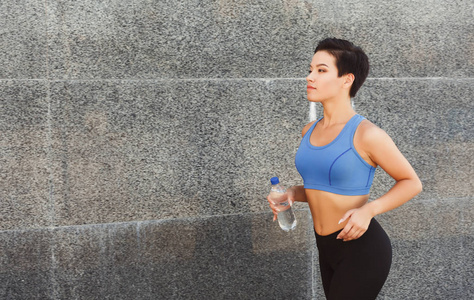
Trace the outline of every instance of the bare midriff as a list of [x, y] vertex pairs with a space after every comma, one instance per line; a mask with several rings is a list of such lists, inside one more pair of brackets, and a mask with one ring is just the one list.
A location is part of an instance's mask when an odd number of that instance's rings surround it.
[[358, 208], [366, 204], [369, 198], [369, 195], [348, 196], [336, 194], [324, 191], [311, 189], [305, 189], [305, 194], [312, 216], [315, 230], [317, 234], [323, 236], [331, 234], [343, 228], [347, 224], [347, 220], [339, 224], [338, 223], [348, 210]]

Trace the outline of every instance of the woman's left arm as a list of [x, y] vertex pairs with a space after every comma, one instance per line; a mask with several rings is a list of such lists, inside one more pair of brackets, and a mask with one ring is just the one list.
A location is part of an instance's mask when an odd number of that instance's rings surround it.
[[372, 161], [378, 165], [396, 181], [395, 185], [385, 194], [376, 200], [367, 203], [360, 208], [349, 210], [340, 221], [340, 223], [349, 218], [348, 222], [341, 233], [336, 237], [346, 241], [359, 238], [367, 229], [371, 219], [377, 215], [391, 210], [400, 206], [408, 201], [422, 191], [422, 184], [416, 173], [410, 164], [400, 151], [387, 133], [373, 124], [369, 124], [372, 126], [366, 126], [361, 136], [361, 143], [365, 151]]

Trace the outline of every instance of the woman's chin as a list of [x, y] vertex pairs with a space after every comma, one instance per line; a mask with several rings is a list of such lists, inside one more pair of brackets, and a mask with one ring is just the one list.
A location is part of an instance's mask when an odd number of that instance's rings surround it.
[[312, 97], [308, 97], [308, 101], [311, 102], [321, 102], [322, 100], [318, 98]]

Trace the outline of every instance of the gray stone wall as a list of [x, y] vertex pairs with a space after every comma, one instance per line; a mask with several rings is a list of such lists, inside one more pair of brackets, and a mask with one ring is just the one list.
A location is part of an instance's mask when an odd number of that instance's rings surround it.
[[[283, 233], [273, 221], [265, 198], [269, 188], [269, 178], [276, 175], [287, 185], [303, 183], [293, 165], [302, 127], [314, 116], [306, 99], [305, 78], [315, 45], [326, 36], [348, 39], [365, 49], [372, 63], [369, 77], [354, 100], [356, 110], [388, 132], [415, 168], [424, 184], [424, 191], [410, 202], [377, 218], [392, 239], [394, 253], [392, 270], [379, 299], [472, 299], [474, 295], [473, 113], [474, 75], [474, 3], [470, 1], [429, 0], [376, 2], [363, 0], [337, 1], [282, 0], [162, 1], [134, 0], [130, 1], [12, 0], [0, 3], [0, 283], [0, 299], [323, 299], [311, 218], [305, 203], [296, 203], [299, 226], [293, 233]], [[394, 180], [378, 169], [370, 199], [375, 199], [390, 188]]]

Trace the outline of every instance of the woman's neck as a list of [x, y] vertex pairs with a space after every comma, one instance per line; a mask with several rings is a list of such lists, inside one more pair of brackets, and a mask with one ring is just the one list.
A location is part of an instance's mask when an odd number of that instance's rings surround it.
[[322, 125], [325, 127], [340, 123], [344, 123], [356, 114], [350, 103], [350, 99], [347, 101], [341, 102], [343, 101], [328, 103], [323, 103], [323, 116]]

